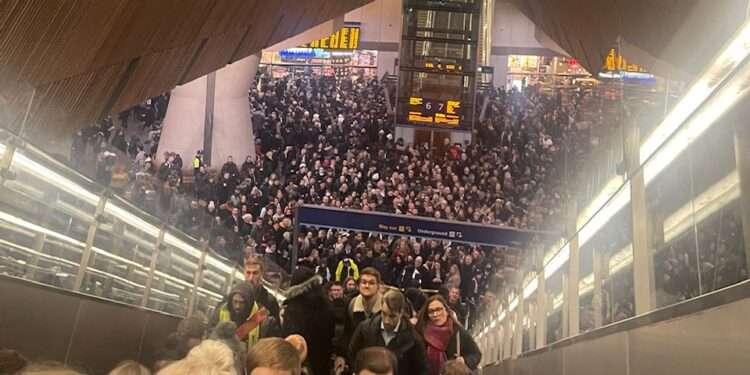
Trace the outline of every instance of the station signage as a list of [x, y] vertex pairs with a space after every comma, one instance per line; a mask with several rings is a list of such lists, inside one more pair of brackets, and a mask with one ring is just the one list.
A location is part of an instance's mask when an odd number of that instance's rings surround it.
[[345, 26], [333, 34], [328, 37], [313, 41], [308, 44], [303, 45], [302, 47], [336, 50], [350, 50], [359, 48], [360, 36], [360, 26]]
[[304, 205], [297, 208], [297, 225], [367, 232], [389, 235], [415, 237], [464, 243], [519, 248], [524, 248], [533, 237], [539, 235], [549, 238], [555, 237], [549, 233], [529, 231], [514, 228], [434, 219], [429, 218], [345, 209], [308, 205]]
[[457, 100], [433, 100], [420, 97], [410, 97], [409, 101], [410, 109], [408, 115], [408, 120], [412, 122], [438, 125], [459, 126], [460, 114], [461, 102]]

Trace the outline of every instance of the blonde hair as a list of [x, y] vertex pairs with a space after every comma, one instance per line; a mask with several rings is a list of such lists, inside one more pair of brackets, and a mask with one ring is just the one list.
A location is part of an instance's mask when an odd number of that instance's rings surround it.
[[134, 361], [123, 361], [117, 365], [114, 369], [109, 372], [108, 375], [151, 375], [151, 371], [146, 368], [139, 363]]
[[235, 367], [233, 351], [227, 345], [215, 340], [205, 340], [199, 345], [193, 348], [184, 359], [175, 362], [169, 365], [157, 373], [157, 375], [238, 375]]
[[256, 265], [260, 266], [261, 272], [264, 270], [264, 264], [263, 259], [261, 256], [257, 255], [250, 255], [245, 258], [244, 262], [244, 266], [247, 267], [251, 265]]
[[293, 375], [300, 375], [301, 371], [301, 364], [300, 353], [291, 343], [280, 338], [265, 338], [260, 340], [250, 349], [247, 359], [247, 373], [251, 373], [255, 368], [263, 367], [281, 371], [288, 371]]
[[19, 372], [19, 374], [26, 375], [34, 374], [37, 375], [83, 375], [83, 373], [64, 366], [64, 365], [58, 362], [50, 361], [40, 362], [30, 364]]

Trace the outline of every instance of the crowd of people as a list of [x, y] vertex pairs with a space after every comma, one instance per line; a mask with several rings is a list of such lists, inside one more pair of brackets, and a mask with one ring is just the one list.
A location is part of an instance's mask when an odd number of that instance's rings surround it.
[[[572, 170], [588, 150], [588, 129], [579, 126], [581, 94], [543, 93], [537, 87], [490, 91], [484, 120], [476, 123], [472, 143], [439, 145], [409, 144], [396, 135], [379, 80], [349, 80], [302, 74], [275, 79], [262, 75], [249, 96], [256, 142], [255, 155], [236, 155], [242, 162], [230, 158], [214, 166], [205, 163], [201, 149], [185, 161], [179, 153], [165, 152], [160, 165], [155, 164], [159, 124], [166, 111], [167, 97], [158, 97], [139, 109], [120, 116], [120, 127], [107, 120], [77, 135], [71, 152], [73, 165], [85, 169], [87, 148], [96, 156], [94, 177], [155, 216], [195, 237], [208, 240], [212, 249], [246, 268], [247, 283], [238, 284], [219, 306], [207, 310], [209, 327], [192, 318], [167, 341], [153, 370], [167, 375], [171, 369], [223, 366], [219, 372], [231, 374], [263, 367], [313, 374], [346, 373], [414, 373], [435, 375], [476, 369], [482, 355], [467, 332], [482, 310], [499, 310], [494, 296], [524, 261], [513, 250], [443, 241], [308, 227], [301, 227], [294, 238], [294, 211], [301, 203], [540, 230], [564, 222], [562, 202], [571, 199], [561, 160]], [[682, 300], [747, 278], [739, 219], [729, 214], [717, 228], [708, 225], [701, 231], [700, 252], [693, 251], [696, 242], [686, 237], [674, 241], [654, 258], [661, 300]], [[633, 316], [632, 279], [612, 277], [605, 284], [604, 323]], [[259, 257], [292, 271], [281, 307], [262, 285], [263, 263]], [[131, 115], [143, 125], [139, 135], [125, 136]], [[593, 328], [593, 319], [584, 302], [581, 329]], [[291, 265], [293, 248], [298, 249], [298, 267]], [[184, 172], [192, 176], [192, 184], [184, 184]]]
[[[115, 375], [186, 374], [265, 375], [269, 374], [302, 375], [336, 374], [379, 375], [413, 374], [422, 375], [469, 375], [481, 362], [481, 352], [470, 334], [458, 320], [449, 302], [440, 295], [426, 296], [417, 289], [411, 289], [406, 293], [386, 286], [377, 270], [371, 267], [364, 268], [354, 288], [344, 292], [344, 284], [336, 282], [324, 283], [323, 278], [307, 267], [297, 267], [292, 276], [292, 284], [285, 292], [281, 305], [263, 286], [264, 262], [260, 256], [249, 256], [245, 262], [245, 280], [237, 285], [212, 312], [208, 319], [200, 314], [185, 318], [178, 326], [176, 331], [164, 339], [153, 363], [122, 362], [108, 374]], [[85, 374], [85, 363], [80, 371], [49, 363], [29, 363], [18, 352], [0, 349], [0, 373], [34, 374], [41, 373]]]
[[[485, 120], [476, 124], [473, 143], [432, 147], [428, 144], [409, 144], [395, 136], [393, 122], [379, 80], [337, 80], [323, 76], [297, 75], [277, 80], [262, 75], [249, 97], [256, 140], [256, 155], [238, 155], [245, 158], [241, 165], [230, 157], [218, 168], [205, 164], [200, 149], [188, 162], [193, 168], [192, 189], [185, 189], [182, 173], [189, 169], [179, 154], [166, 152], [161, 165], [154, 164], [155, 143], [133, 140], [132, 167], [115, 169], [110, 178], [100, 178], [139, 206], [195, 237], [207, 239], [214, 250], [239, 264], [248, 254], [264, 254], [286, 269], [290, 269], [295, 207], [303, 203], [541, 230], [546, 223], [557, 223], [565, 193], [559, 160], [564, 154], [580, 152], [581, 147], [571, 147], [585, 137], [575, 125], [579, 96], [563, 104], [562, 94], [546, 95], [535, 88], [491, 91]], [[357, 279], [356, 270], [371, 266], [379, 270], [389, 286], [457, 290], [463, 304], [461, 319], [471, 324], [484, 294], [497, 291], [507, 277], [505, 269], [520, 266], [512, 250], [420, 239], [392, 237], [303, 227], [297, 239], [300, 263], [313, 269], [327, 280]], [[157, 101], [143, 108], [158, 121], [163, 115]]]

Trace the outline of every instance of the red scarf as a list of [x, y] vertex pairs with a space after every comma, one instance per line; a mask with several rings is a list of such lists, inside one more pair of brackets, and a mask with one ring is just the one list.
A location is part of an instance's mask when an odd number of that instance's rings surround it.
[[424, 337], [427, 345], [426, 352], [430, 375], [439, 375], [442, 368], [447, 360], [447, 356], [446, 351], [451, 338], [454, 332], [454, 327], [452, 319], [449, 318], [443, 326], [438, 326], [430, 322], [426, 324], [424, 331]]

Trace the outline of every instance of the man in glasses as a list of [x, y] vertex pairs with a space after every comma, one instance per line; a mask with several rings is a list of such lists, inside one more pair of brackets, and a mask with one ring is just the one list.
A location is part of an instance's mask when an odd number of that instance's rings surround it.
[[350, 357], [354, 358], [361, 349], [377, 346], [386, 348], [392, 352], [397, 359], [397, 374], [423, 375], [427, 373], [427, 368], [424, 345], [418, 337], [414, 329], [405, 318], [406, 302], [404, 295], [400, 291], [390, 290], [383, 296], [380, 314], [362, 322], [355, 331], [350, 343]]

